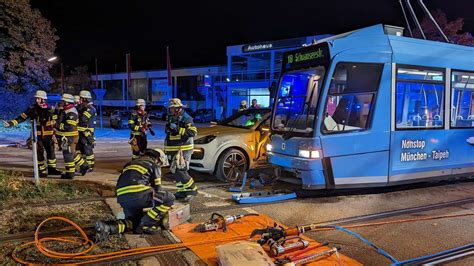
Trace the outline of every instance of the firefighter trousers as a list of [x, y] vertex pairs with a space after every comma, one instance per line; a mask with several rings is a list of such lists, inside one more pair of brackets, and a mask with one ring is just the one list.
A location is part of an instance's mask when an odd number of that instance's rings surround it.
[[[188, 195], [186, 194], [195, 195], [197, 192], [197, 187], [193, 179], [188, 172], [189, 170], [189, 164], [191, 159], [192, 149], [188, 151], [184, 151], [182, 152], [184, 159], [186, 163], [185, 167], [181, 168], [178, 167], [175, 171], [174, 176], [176, 183], [177, 188], [177, 192], [181, 194]], [[175, 157], [179, 152], [171, 152], [167, 154], [171, 163], [176, 159]]]
[[[134, 231], [139, 225], [150, 226], [155, 226], [159, 224], [161, 220], [169, 211], [169, 210], [174, 203], [174, 195], [166, 191], [147, 191], [128, 194], [118, 197], [117, 202], [120, 204], [124, 211], [125, 219], [132, 221]], [[152, 207], [148, 212], [144, 213], [142, 209]]]
[[[94, 146], [94, 137], [93, 133], [89, 132], [86, 137], [85, 133], [80, 132], [78, 142], [76, 148], [76, 154], [74, 160], [75, 162], [79, 162], [75, 166], [80, 167], [83, 163], [84, 165], [84, 161], [92, 168], [94, 168], [95, 164], [95, 158], [93, 150]], [[83, 159], [82, 161], [79, 159]]]
[[[140, 157], [144, 152], [147, 148], [147, 137], [145, 133], [141, 133], [140, 135], [134, 135], [132, 134], [130, 138], [131, 139], [132, 151], [132, 159], [136, 159]], [[135, 139], [135, 141], [132, 140]]]
[[[74, 177], [75, 173], [76, 165], [74, 158], [74, 157], [76, 153], [76, 147], [78, 140], [78, 136], [74, 136], [66, 137], [62, 136], [64, 137], [61, 137], [61, 144], [64, 161], [65, 164], [66, 174], [67, 177], [70, 178]], [[84, 163], [83, 161], [82, 164]]]
[[[37, 139], [37, 153], [38, 165], [39, 173], [44, 176], [48, 175], [47, 174], [47, 168], [52, 169], [56, 169], [57, 164], [56, 160], [54, 147], [53, 136], [51, 135], [47, 135], [49, 136], [38, 136]], [[45, 151], [46, 153], [47, 163], [45, 160]]]

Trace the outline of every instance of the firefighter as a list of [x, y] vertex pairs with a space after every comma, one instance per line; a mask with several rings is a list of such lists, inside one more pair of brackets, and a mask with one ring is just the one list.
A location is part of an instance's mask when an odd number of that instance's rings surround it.
[[243, 111], [247, 109], [247, 101], [243, 100], [240, 102], [239, 110], [240, 111], [238, 112]]
[[145, 110], [145, 100], [141, 99], [137, 99], [136, 105], [129, 118], [128, 125], [131, 130], [131, 134], [129, 143], [132, 149], [132, 159], [136, 159], [140, 157], [147, 148], [147, 136], [146, 132], [148, 129], [153, 136], [154, 134], [153, 129], [147, 113]]
[[95, 126], [96, 110], [93, 105], [91, 93], [86, 90], [81, 90], [80, 95], [79, 105], [75, 107], [78, 111], [79, 117], [79, 122], [78, 127], [79, 137], [76, 154], [75, 161], [80, 161], [80, 157], [85, 158], [85, 160], [90, 169], [88, 171], [93, 171], [95, 164], [95, 159], [93, 151], [94, 145], [94, 132]]
[[177, 98], [171, 98], [169, 101], [169, 110], [168, 121], [165, 128], [166, 135], [165, 144], [165, 151], [171, 161], [170, 171], [174, 174], [177, 188], [178, 191], [175, 194], [176, 199], [187, 199], [197, 194], [197, 188], [192, 177], [188, 173], [190, 161], [194, 146], [193, 137], [197, 135], [197, 129], [194, 124], [191, 116], [185, 112], [181, 100]]
[[[37, 152], [39, 175], [41, 177], [47, 177], [48, 175], [59, 175], [62, 173], [56, 169], [56, 160], [54, 148], [54, 133], [53, 126], [54, 128], [53, 112], [46, 102], [47, 98], [46, 91], [38, 90], [35, 94], [36, 103], [32, 105], [24, 112], [20, 114], [20, 116], [10, 121], [3, 121], [4, 127], [11, 127], [19, 124], [28, 119], [35, 119], [37, 123]], [[46, 165], [44, 154], [46, 150], [47, 166]]]
[[[59, 110], [58, 119], [55, 125], [56, 133], [61, 146], [65, 164], [66, 171], [61, 176], [62, 179], [73, 179], [77, 167], [83, 176], [88, 171], [89, 167], [83, 158], [75, 156], [77, 143], [79, 136], [77, 126], [79, 122], [78, 117], [78, 112], [74, 104], [74, 97], [70, 94], [63, 94], [61, 100], [62, 110]], [[79, 158], [76, 161], [75, 158]]]
[[[116, 187], [117, 201], [124, 210], [125, 219], [109, 221], [97, 221], [95, 227], [99, 236], [104, 237], [113, 234], [119, 234], [132, 230], [137, 233], [153, 234], [159, 232], [164, 225], [163, 221], [167, 219], [167, 214], [174, 202], [174, 197], [171, 193], [160, 190], [161, 182], [161, 167], [168, 166], [168, 161], [164, 152], [160, 149], [146, 149], [143, 156], [127, 163], [118, 179]], [[151, 209], [144, 214], [143, 209], [151, 207]]]

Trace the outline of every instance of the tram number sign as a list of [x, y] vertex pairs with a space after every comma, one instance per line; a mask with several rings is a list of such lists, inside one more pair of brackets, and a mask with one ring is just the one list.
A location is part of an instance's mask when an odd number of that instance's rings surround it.
[[328, 45], [327, 43], [322, 43], [320, 44], [306, 47], [296, 50], [284, 53], [283, 58], [283, 68], [286, 70], [305, 68], [321, 65], [325, 66], [329, 65], [330, 61], [330, 55]]

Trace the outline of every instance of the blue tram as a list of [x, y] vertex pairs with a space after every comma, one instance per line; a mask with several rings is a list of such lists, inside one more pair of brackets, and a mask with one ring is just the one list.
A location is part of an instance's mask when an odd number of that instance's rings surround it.
[[474, 47], [403, 37], [403, 28], [380, 25], [376, 25], [329, 38], [285, 54], [278, 88], [275, 94], [271, 125], [272, 137], [267, 149], [270, 163], [276, 167], [277, 176], [299, 178], [304, 189], [325, 189], [355, 187], [382, 186], [447, 178], [454, 176], [471, 176], [474, 171]]

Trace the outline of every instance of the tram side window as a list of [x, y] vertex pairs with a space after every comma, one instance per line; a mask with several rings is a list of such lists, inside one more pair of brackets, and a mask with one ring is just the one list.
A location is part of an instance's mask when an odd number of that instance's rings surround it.
[[462, 128], [474, 128], [474, 73], [463, 72], [453, 71], [451, 80], [452, 84], [451, 111], [451, 127]]
[[441, 128], [444, 126], [443, 120], [444, 114], [444, 93], [445, 89], [444, 74], [443, 70], [435, 70], [412, 68], [397, 68], [396, 98], [396, 129], [418, 129]]
[[379, 87], [381, 75], [383, 68], [383, 64], [351, 63], [339, 63], [336, 67], [332, 78], [326, 103], [325, 116], [323, 122], [323, 132], [328, 133], [334, 133], [350, 131], [358, 131], [367, 129], [369, 125], [369, 121], [372, 111], [376, 94]]

